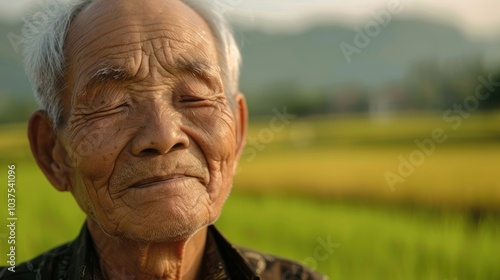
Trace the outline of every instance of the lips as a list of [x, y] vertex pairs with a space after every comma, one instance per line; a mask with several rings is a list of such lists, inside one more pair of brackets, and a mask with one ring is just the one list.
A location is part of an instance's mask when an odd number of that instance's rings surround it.
[[186, 174], [171, 174], [173, 175], [163, 176], [157, 176], [141, 180], [131, 185], [131, 188], [143, 188], [151, 186], [160, 183], [172, 182], [177, 180], [184, 179], [194, 178], [195, 177], [184, 175]]
[[201, 184], [207, 186], [210, 180], [210, 174], [206, 163], [195, 157], [194, 154], [185, 154], [182, 157], [174, 153], [175, 156], [164, 157], [144, 158], [134, 158], [120, 161], [115, 168], [113, 173], [110, 178], [110, 188], [115, 192], [121, 192], [130, 189], [139, 189], [154, 185], [162, 184], [168, 187], [169, 184], [176, 182], [179, 187], [184, 180], [196, 180]]

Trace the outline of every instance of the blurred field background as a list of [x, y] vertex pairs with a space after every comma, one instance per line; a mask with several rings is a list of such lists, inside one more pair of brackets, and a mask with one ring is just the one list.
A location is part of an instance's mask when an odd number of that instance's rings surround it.
[[[391, 1], [331, 2], [315, 0], [303, 1], [215, 1], [233, 17], [237, 40], [243, 55], [241, 87], [248, 100], [251, 121], [246, 150], [241, 159], [232, 193], [217, 224], [227, 238], [237, 244], [298, 260], [334, 279], [434, 279], [438, 280], [500, 279], [499, 252], [500, 248], [500, 77], [500, 21], [495, 13], [500, 7], [490, 2], [416, 1], [400, 1], [403, 9], [387, 21], [365, 46], [361, 47], [356, 42], [369, 25], [379, 20]], [[22, 20], [20, 15], [2, 13], [18, 3], [5, 1], [0, 9], [0, 182], [6, 182], [7, 165], [15, 163], [17, 175], [17, 261], [24, 261], [77, 236], [84, 218], [70, 194], [58, 192], [51, 187], [32, 159], [26, 136], [26, 122], [31, 112], [36, 109], [29, 84], [23, 74], [18, 44]], [[0, 223], [0, 262], [6, 264], [7, 230]], [[0, 221], [6, 221], [6, 183], [0, 189]], [[427, 154], [416, 142], [428, 143], [436, 130], [441, 131], [446, 140], [427, 145]], [[485, 101], [477, 100], [477, 86], [491, 93]], [[347, 56], [340, 46], [348, 44], [360, 51]], [[387, 182], [387, 174], [400, 177], [396, 183]], [[483, 81], [492, 80], [488, 88]]]
[[[250, 160], [243, 156], [232, 194], [218, 223], [222, 231], [235, 243], [302, 261], [335, 279], [499, 279], [498, 254], [500, 247], [500, 185], [496, 173], [500, 164], [499, 126], [500, 113], [478, 113], [469, 119], [462, 129], [449, 133], [450, 139], [436, 147], [436, 151], [405, 182], [391, 189], [384, 178], [385, 171], [397, 169], [399, 154], [406, 155], [416, 149], [412, 139], [428, 137], [428, 132], [444, 124], [438, 115], [408, 115], [388, 123], [373, 123], [366, 116], [301, 118], [292, 122]], [[7, 165], [14, 163], [17, 168], [17, 253], [20, 260], [26, 260], [50, 248], [75, 237], [85, 219], [69, 194], [58, 193], [48, 184], [31, 157], [26, 137], [26, 124], [13, 124], [1, 126], [0, 143], [2, 173], [7, 175]], [[269, 123], [263, 121], [252, 123], [249, 138], [256, 137]], [[294, 128], [309, 126], [309, 136], [295, 136]], [[315, 255], [322, 243], [318, 239], [336, 245]], [[2, 210], [0, 220], [6, 221], [6, 211]], [[6, 231], [2, 229], [0, 237], [6, 237]]]

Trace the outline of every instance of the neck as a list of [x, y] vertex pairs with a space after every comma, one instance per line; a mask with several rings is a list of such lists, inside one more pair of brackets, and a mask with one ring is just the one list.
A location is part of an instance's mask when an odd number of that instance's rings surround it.
[[207, 228], [205, 227], [186, 240], [171, 242], [140, 242], [124, 238], [119, 238], [110, 236], [103, 232], [101, 228], [91, 219], [87, 219], [88, 228], [93, 240], [100, 262], [101, 270], [106, 279], [155, 279], [184, 280], [195, 280], [200, 276], [201, 266], [207, 233]]

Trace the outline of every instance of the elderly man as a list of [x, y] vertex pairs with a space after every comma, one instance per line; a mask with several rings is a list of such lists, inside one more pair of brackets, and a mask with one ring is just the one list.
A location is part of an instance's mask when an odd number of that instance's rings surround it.
[[0, 274], [2, 279], [323, 279], [320, 275], [294, 262], [235, 247], [228, 243], [213, 226], [230, 191], [235, 168], [244, 146], [247, 124], [247, 112], [244, 96], [238, 91], [239, 53], [223, 18], [207, 4], [175, 0], [81, 0], [74, 3], [56, 3], [38, 24], [29, 24], [25, 31], [27, 68], [42, 110], [34, 113], [29, 123], [29, 139], [36, 161], [50, 182], [60, 191], [70, 191], [88, 218], [78, 238], [17, 267], [14, 273], [4, 268]]

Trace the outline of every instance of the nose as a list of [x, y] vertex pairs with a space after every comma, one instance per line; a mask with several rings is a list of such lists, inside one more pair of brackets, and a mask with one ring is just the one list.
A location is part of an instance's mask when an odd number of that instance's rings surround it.
[[188, 148], [189, 144], [189, 138], [181, 129], [181, 116], [177, 113], [173, 112], [167, 113], [159, 113], [158, 110], [148, 110], [149, 112], [143, 112], [148, 116], [142, 120], [145, 120], [141, 127], [133, 139], [131, 145], [131, 152], [136, 156], [141, 156], [162, 155], [176, 150]]

